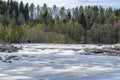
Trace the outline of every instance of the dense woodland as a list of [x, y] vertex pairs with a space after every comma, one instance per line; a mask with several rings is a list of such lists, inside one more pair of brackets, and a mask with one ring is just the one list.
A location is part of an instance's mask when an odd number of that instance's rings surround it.
[[98, 43], [103, 44], [107, 44], [120, 43], [120, 9], [104, 8], [101, 6], [84, 6], [86, 7], [80, 6], [75, 8], [69, 9], [65, 9], [65, 7], [58, 8], [55, 4], [52, 8], [47, 6], [46, 4], [42, 5], [35, 6], [32, 2], [32, 4], [24, 4], [21, 0], [21, 3], [15, 2], [17, 1], [8, 0], [7, 2], [2, 0], [0, 0], [0, 42], [20, 43], [23, 42], [29, 41], [30, 42], [35, 42], [54, 43], [93, 43], [97, 44]]

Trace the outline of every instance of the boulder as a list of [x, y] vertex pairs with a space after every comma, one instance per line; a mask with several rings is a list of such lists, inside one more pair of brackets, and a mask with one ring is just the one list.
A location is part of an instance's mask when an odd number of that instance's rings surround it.
[[120, 50], [120, 44], [116, 44], [115, 46], [114, 44], [114, 49], [119, 50]]
[[13, 63], [11, 62], [16, 61], [21, 59], [19, 56], [15, 55], [8, 55], [10, 56], [6, 56], [2, 57], [4, 58], [0, 57], [0, 61], [7, 63]]
[[2, 44], [0, 47], [0, 52], [6, 52], [10, 53], [12, 52], [16, 52], [21, 48], [18, 48], [11, 44]]
[[11, 55], [11, 56], [6, 57], [6, 60], [12, 60], [10, 59], [17, 60], [15, 59], [19, 60], [18, 56]]
[[95, 49], [86, 49], [86, 53], [87, 52], [91, 54], [102, 54], [110, 56], [120, 56], [120, 51], [119, 50], [107, 49], [97, 49], [93, 48]]
[[1, 56], [0, 59], [1, 60], [3, 60]]

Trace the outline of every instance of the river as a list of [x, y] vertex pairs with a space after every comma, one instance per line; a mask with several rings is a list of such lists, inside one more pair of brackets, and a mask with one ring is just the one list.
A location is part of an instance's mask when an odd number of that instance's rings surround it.
[[84, 55], [84, 50], [85, 48], [94, 47], [102, 48], [105, 47], [112, 47], [112, 45], [96, 46], [98, 45], [83, 45], [77, 44], [79, 45], [66, 44], [68, 45], [60, 44], [14, 44], [17, 46], [22, 46], [23, 48], [23, 49], [17, 52], [11, 53], [0, 53], [0, 56], [4, 59], [9, 56], [17, 56], [18, 59], [11, 59], [11, 61], [10, 63], [6, 62], [4, 62], [0, 60], [0, 80], [120, 80], [120, 57], [114, 56], [95, 55]]

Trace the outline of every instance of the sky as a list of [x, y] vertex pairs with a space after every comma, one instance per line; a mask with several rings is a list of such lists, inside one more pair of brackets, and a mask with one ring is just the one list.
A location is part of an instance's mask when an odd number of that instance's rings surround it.
[[[58, 6], [59, 7], [65, 6], [63, 7], [67, 8], [71, 8], [82, 5], [84, 6], [91, 5], [100, 5], [104, 7], [111, 7], [116, 8], [120, 8], [120, 0], [15, 0], [19, 2], [22, 1], [25, 3], [29, 2], [27, 3], [34, 3], [37, 7], [38, 3], [41, 7], [45, 2], [49, 7], [52, 7], [54, 4]], [[4, 0], [6, 1], [8, 0]]]

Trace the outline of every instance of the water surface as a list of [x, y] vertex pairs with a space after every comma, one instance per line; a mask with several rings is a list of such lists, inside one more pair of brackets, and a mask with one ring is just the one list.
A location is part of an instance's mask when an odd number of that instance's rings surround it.
[[[24, 44], [16, 46], [23, 46], [23, 49], [16, 53], [0, 53], [0, 55], [3, 59], [4, 58], [7, 56], [15, 55], [19, 57], [19, 60], [12, 60], [11, 59], [12, 63], [8, 63], [0, 61], [0, 80], [120, 80], [120, 57], [114, 56], [93, 55], [85, 55], [81, 53], [84, 53], [84, 48], [96, 47], [100, 48], [105, 47], [105, 44], [104, 46], [88, 45], [73, 45], [67, 44], [69, 45], [51, 44]], [[106, 45], [107, 48], [108, 47], [113, 47], [110, 45]]]

